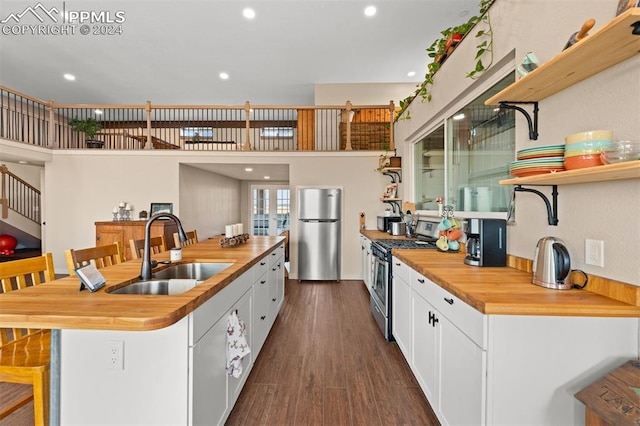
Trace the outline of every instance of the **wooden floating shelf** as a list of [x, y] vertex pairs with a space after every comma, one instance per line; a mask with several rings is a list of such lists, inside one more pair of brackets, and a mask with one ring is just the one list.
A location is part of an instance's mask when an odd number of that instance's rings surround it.
[[551, 185], [574, 184], [607, 181], [634, 179], [640, 179], [640, 160], [599, 166], [565, 171], [552, 173], [548, 173], [524, 177], [520, 177], [500, 181], [499, 183], [503, 185]]
[[632, 35], [633, 25], [640, 21], [640, 6], [630, 9], [613, 19], [606, 25], [585, 38], [578, 43], [563, 51], [553, 58], [492, 97], [485, 101], [485, 105], [497, 105], [501, 102], [533, 102], [542, 100], [625, 60], [640, 52], [640, 35]]

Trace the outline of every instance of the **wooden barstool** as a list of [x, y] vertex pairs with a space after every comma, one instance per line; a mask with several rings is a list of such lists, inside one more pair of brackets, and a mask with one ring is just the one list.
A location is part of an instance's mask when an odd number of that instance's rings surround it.
[[[49, 412], [50, 354], [51, 330], [13, 328], [11, 329], [0, 329], [0, 381], [8, 383], [29, 384], [33, 385], [33, 393], [24, 397], [0, 410], [0, 419], [4, 418], [32, 400], [34, 401], [34, 421], [36, 426], [48, 425]], [[0, 281], [2, 293], [17, 291], [28, 286], [38, 285], [55, 280], [55, 275], [52, 254], [48, 253], [42, 256], [0, 263]]]

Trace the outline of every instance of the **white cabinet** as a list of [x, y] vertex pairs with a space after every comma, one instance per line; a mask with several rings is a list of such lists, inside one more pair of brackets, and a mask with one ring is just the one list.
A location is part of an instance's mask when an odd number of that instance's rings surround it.
[[472, 340], [468, 337], [443, 315], [437, 314], [436, 328], [440, 327], [439, 376], [439, 390], [438, 409], [444, 424], [457, 425], [464, 425], [485, 424], [484, 413], [484, 408], [486, 377], [486, 353]]
[[414, 294], [412, 296], [412, 362], [408, 360], [415, 376], [419, 384], [434, 410], [437, 408], [439, 401], [439, 395], [437, 386], [439, 378], [439, 369], [437, 363], [439, 357], [440, 343], [440, 327], [436, 327], [433, 321], [435, 310], [432, 306], [421, 297]]
[[391, 290], [392, 316], [391, 322], [392, 328], [392, 334], [406, 359], [411, 361], [412, 339], [412, 320], [411, 316], [412, 308], [412, 300], [411, 290], [408, 277], [411, 269], [405, 264], [394, 257], [392, 260], [393, 264], [392, 269], [393, 273]]
[[365, 286], [370, 293], [372, 290], [372, 267], [373, 269], [371, 246], [371, 242], [368, 238], [361, 234], [360, 236], [361, 248], [362, 275]]
[[252, 351], [256, 356], [261, 349], [280, 309], [284, 301], [284, 245], [280, 245], [255, 266], [254, 295], [254, 321], [255, 325], [254, 330]]
[[[417, 379], [436, 414], [443, 424], [461, 425], [472, 424], [484, 424], [484, 408], [486, 376], [486, 352], [482, 348], [485, 324], [484, 316], [422, 275], [411, 271], [413, 336], [412, 368]], [[477, 337], [478, 342], [474, 341], [469, 335]], [[469, 331], [468, 335], [462, 330]]]
[[[406, 322], [404, 311], [392, 313], [399, 323], [394, 326], [394, 336], [401, 336], [399, 344], [423, 392], [443, 425], [584, 424], [584, 406], [572, 396], [627, 360], [638, 358], [639, 326], [637, 318], [501, 315], [485, 315], [411, 268], [409, 283], [411, 306], [407, 311], [405, 303], [393, 308], [411, 312], [411, 338], [407, 343], [400, 325]], [[396, 301], [406, 300], [405, 288], [402, 283], [407, 265], [394, 257], [394, 282]], [[402, 348], [411, 348], [409, 357]]]
[[[95, 424], [125, 425], [136, 424], [173, 425], [209, 425], [224, 424], [238, 397], [281, 306], [284, 296], [283, 245], [275, 249], [276, 256], [269, 254], [186, 317], [166, 328], [150, 331], [61, 330], [61, 424]], [[243, 372], [238, 379], [228, 376], [226, 369], [226, 341], [228, 317], [235, 310], [246, 324], [247, 338], [252, 351], [243, 360]], [[114, 341], [122, 344], [123, 369], [108, 368], [108, 351]], [[268, 281], [275, 283], [270, 289]], [[275, 270], [269, 268], [271, 263]]]
[[234, 310], [247, 326], [247, 340], [251, 342], [251, 306], [252, 292], [250, 288], [233, 307], [227, 310], [220, 318], [190, 350], [190, 356], [192, 368], [189, 375], [192, 389], [191, 397], [193, 401], [190, 405], [192, 410], [190, 424], [197, 425], [212, 425], [223, 424], [230, 412], [250, 371], [252, 364], [252, 353], [245, 356], [242, 361], [243, 367], [242, 375], [238, 378], [229, 377], [226, 370], [226, 345], [228, 318]]

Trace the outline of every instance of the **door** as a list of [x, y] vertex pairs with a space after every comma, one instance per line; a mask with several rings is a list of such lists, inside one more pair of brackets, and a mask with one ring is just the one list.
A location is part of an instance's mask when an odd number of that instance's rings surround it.
[[288, 187], [276, 185], [251, 185], [251, 225], [252, 235], [267, 235], [276, 236], [290, 229], [290, 191]]
[[306, 221], [300, 220], [298, 226], [298, 280], [340, 280], [340, 221]]
[[341, 210], [341, 190], [336, 188], [307, 188], [298, 190], [298, 219], [313, 219], [336, 220], [340, 220]]

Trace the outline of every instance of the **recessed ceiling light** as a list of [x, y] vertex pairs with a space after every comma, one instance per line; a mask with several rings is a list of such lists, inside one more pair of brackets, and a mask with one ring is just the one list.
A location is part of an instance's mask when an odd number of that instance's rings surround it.
[[220, 79], [221, 79], [225, 80], [229, 78], [229, 74], [225, 72], [221, 72], [219, 75]]
[[245, 171], [249, 172], [253, 171], [253, 169], [248, 167], [244, 169]]
[[270, 179], [270, 176], [264, 176], [264, 179]]
[[64, 73], [64, 78], [69, 81], [73, 81], [77, 78], [74, 75], [67, 73], [65, 75]]
[[452, 119], [458, 121], [456, 120], [461, 120], [465, 118], [465, 114], [464, 113], [460, 113], [458, 114], [453, 116]]
[[415, 71], [411, 71], [407, 73], [407, 75], [408, 77], [412, 77], [416, 75], [416, 72]]
[[24, 160], [21, 160], [17, 162], [20, 164], [29, 164], [29, 162]]
[[370, 17], [374, 16], [376, 14], [377, 10], [375, 6], [367, 6], [364, 10], [364, 12], [365, 16]]
[[243, 16], [247, 19], [254, 19], [255, 17], [255, 12], [253, 9], [249, 8], [245, 8], [243, 11]]
[[102, 115], [103, 113], [103, 111], [99, 109], [95, 109], [94, 112], [97, 115]]

